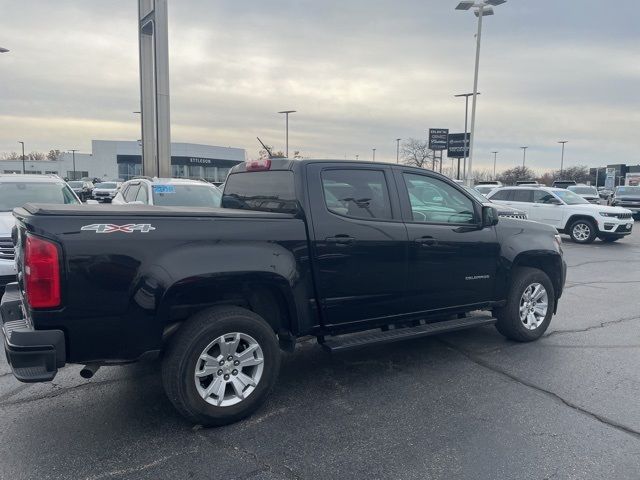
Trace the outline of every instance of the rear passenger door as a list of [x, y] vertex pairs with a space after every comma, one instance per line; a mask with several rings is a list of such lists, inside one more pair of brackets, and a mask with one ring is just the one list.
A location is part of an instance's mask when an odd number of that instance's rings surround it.
[[[532, 215], [533, 194], [535, 190], [529, 189], [519, 188], [521, 189], [513, 189], [510, 202], [507, 204], [513, 207], [526, 212], [528, 216]], [[529, 219], [535, 220], [533, 217]]]
[[316, 282], [325, 325], [338, 325], [370, 321], [387, 322], [407, 310], [404, 300], [407, 264], [407, 232], [400, 216], [400, 208], [391, 170], [383, 166], [332, 164], [310, 164], [307, 168], [307, 183], [312, 223], [311, 241], [313, 246]]

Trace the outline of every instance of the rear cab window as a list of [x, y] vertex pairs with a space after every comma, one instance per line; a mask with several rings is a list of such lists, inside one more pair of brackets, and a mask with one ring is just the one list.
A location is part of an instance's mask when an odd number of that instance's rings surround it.
[[240, 172], [230, 174], [226, 181], [222, 199], [222, 208], [228, 208], [261, 211], [296, 214], [299, 210], [297, 198], [295, 193], [294, 176], [293, 172], [289, 170], [272, 170], [270, 171]]

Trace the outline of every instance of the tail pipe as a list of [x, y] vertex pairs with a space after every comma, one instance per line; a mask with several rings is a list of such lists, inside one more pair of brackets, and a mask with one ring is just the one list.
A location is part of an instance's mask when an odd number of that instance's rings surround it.
[[100, 367], [100, 366], [101, 365], [93, 363], [95, 364], [88, 364], [83, 367], [80, 372], [81, 377], [87, 379], [89, 379], [93, 377]]

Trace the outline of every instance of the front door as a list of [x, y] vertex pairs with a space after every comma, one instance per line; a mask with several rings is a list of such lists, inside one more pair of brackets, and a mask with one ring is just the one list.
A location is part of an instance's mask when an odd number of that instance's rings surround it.
[[494, 300], [494, 288], [499, 255], [499, 248], [495, 227], [481, 228], [481, 206], [457, 185], [426, 173], [398, 169], [395, 175], [409, 239], [408, 284], [407, 303], [414, 312], [424, 312], [456, 307], [483, 304]]
[[529, 211], [529, 219], [550, 225], [559, 228], [562, 226], [563, 214], [563, 209], [561, 205], [561, 201], [549, 192], [541, 190], [537, 190], [533, 192], [533, 202]]
[[338, 325], [375, 320], [391, 322], [405, 307], [404, 302], [407, 262], [407, 231], [401, 219], [398, 198], [390, 168], [381, 166], [359, 166], [350, 168], [347, 164], [309, 164], [307, 182], [312, 219], [312, 237], [316, 281], [325, 325]]

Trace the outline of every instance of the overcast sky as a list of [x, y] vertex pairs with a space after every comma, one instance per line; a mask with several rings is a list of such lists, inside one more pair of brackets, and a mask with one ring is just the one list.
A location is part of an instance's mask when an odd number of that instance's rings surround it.
[[[241, 0], [169, 0], [169, 23], [172, 141], [243, 147], [254, 157], [258, 152], [256, 137], [284, 150], [284, 119], [275, 112], [286, 109], [299, 110], [290, 118], [290, 150], [299, 149], [304, 156], [369, 159], [375, 146], [377, 159], [395, 161], [395, 138], [424, 137], [428, 127], [464, 131], [464, 100], [452, 96], [472, 90], [476, 19], [472, 13], [453, 10], [458, 0]], [[521, 145], [528, 145], [527, 165], [540, 170], [559, 167], [561, 138], [568, 140], [564, 165], [617, 163], [640, 163], [640, 35], [639, 8], [635, 0], [510, 0], [485, 19], [481, 57], [476, 142], [476, 167], [492, 167], [491, 150], [498, 150], [498, 169], [513, 167], [522, 162]], [[136, 140], [139, 136], [139, 92], [136, 0], [0, 0], [0, 45], [12, 51], [0, 55], [0, 151], [18, 151], [17, 140], [24, 140], [28, 151], [77, 148], [89, 153], [92, 139]]]

